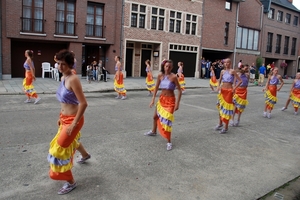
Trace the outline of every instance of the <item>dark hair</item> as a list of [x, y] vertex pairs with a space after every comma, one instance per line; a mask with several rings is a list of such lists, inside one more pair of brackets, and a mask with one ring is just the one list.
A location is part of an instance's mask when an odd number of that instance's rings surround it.
[[148, 58], [145, 62], [150, 65], [151, 65], [151, 62]]
[[183, 67], [183, 62], [179, 62], [179, 65]]
[[164, 72], [165, 74], [164, 67], [166, 63], [170, 63], [171, 66], [173, 66], [173, 61], [171, 60], [163, 60], [161, 64], [161, 71], [164, 75]]
[[31, 50], [26, 50], [27, 55], [32, 59], [33, 59], [33, 51]]
[[73, 68], [74, 62], [74, 58], [73, 53], [65, 49], [61, 50], [56, 54], [56, 59], [60, 61], [65, 61], [69, 67], [69, 68]]

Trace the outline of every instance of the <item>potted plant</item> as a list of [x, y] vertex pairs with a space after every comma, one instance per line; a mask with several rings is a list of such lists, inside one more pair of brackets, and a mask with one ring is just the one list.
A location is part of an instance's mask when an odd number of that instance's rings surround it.
[[280, 64], [280, 67], [284, 69], [288, 66], [287, 63], [283, 62]]

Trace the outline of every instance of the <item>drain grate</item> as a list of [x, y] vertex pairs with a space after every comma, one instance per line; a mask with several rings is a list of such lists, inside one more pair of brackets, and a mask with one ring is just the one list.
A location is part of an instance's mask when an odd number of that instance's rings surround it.
[[276, 192], [274, 195], [274, 197], [278, 200], [284, 200], [284, 195]]

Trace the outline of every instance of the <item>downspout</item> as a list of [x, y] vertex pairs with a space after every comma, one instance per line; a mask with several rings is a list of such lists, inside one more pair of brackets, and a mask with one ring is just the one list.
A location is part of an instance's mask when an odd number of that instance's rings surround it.
[[236, 59], [236, 55], [237, 39], [238, 26], [239, 22], [239, 12], [240, 2], [237, 3], [236, 16], [236, 24], [235, 31], [236, 29], [235, 34], [235, 38], [234, 42], [235, 40], [234, 47], [234, 53], [233, 64], [233, 68], [235, 68]]
[[201, 76], [201, 62], [203, 55], [202, 41], [203, 35], [204, 20], [205, 16], [204, 18], [205, 12], [204, 14], [205, 1], [207, 0], [203, 0], [202, 7], [202, 18], [201, 22], [202, 20], [201, 26], [200, 41], [200, 46], [199, 51], [201, 59], [200, 61], [198, 57], [197, 60], [198, 58], [198, 63], [196, 72], [198, 73], [195, 78], [199, 78], [200, 80]]
[[[120, 49], [120, 56], [122, 59], [123, 55], [123, 46], [124, 46], [123, 44], [124, 40], [123, 42], [124, 32], [124, 14], [125, 0], [122, 0], [122, 4], [121, 19], [121, 27], [120, 42], [121, 42]], [[123, 60], [124, 62], [124, 57]], [[125, 66], [125, 63], [124, 64]]]
[[2, 4], [2, 0], [0, 0], [0, 80], [2, 80], [2, 65], [3, 67], [2, 62], [3, 64], [2, 59], [2, 6], [3, 8]]

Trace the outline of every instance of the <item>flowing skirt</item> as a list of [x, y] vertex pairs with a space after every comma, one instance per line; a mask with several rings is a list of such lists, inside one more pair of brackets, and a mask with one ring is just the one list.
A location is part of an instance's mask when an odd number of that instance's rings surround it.
[[126, 91], [123, 83], [123, 74], [121, 71], [119, 74], [119, 80], [115, 79], [117, 78], [115, 76], [114, 85], [114, 90], [120, 95], [126, 95]]
[[175, 105], [175, 97], [165, 96], [163, 96], [161, 95], [158, 102], [157, 103], [156, 110], [158, 117], [157, 123], [159, 132], [160, 132], [161, 136], [167, 139], [168, 140], [170, 140], [171, 136], [172, 128], [172, 123], [174, 120], [174, 114], [173, 116]]
[[23, 80], [23, 89], [27, 97], [32, 98], [37, 98], [36, 90], [34, 89], [33, 82], [33, 76], [31, 72], [32, 71], [26, 71], [25, 74], [25, 78]]
[[238, 114], [243, 112], [246, 106], [247, 104], [248, 106], [247, 93], [247, 88], [245, 87], [238, 87], [237, 89], [236, 87], [235, 95], [234, 93], [233, 100], [234, 104], [236, 108], [235, 111]]
[[210, 85], [214, 87], [217, 87], [218, 86], [218, 82], [217, 81], [216, 76], [212, 76], [210, 79]]
[[185, 89], [185, 85], [186, 85], [183, 73], [179, 78], [178, 76], [178, 80], [181, 90], [184, 91]]
[[73, 121], [76, 115], [71, 116], [67, 116], [60, 114], [60, 118], [61, 124], [56, 135], [50, 143], [49, 153], [47, 158], [50, 165], [49, 177], [55, 180], [64, 180], [68, 181], [73, 180], [73, 176], [71, 170], [73, 166], [73, 157], [76, 150], [80, 146], [79, 140], [81, 135], [80, 131], [84, 123], [84, 117], [81, 118], [79, 122], [74, 129], [71, 135], [67, 135], [66, 131]]
[[148, 91], [153, 91], [155, 88], [155, 83], [152, 76], [152, 73], [149, 73], [148, 71], [146, 79], [146, 84]]
[[298, 109], [300, 106], [300, 89], [294, 88], [291, 93], [290, 99], [295, 109]]
[[222, 121], [227, 124], [233, 115], [234, 111], [233, 96], [233, 90], [232, 88], [228, 89], [224, 88], [221, 88], [221, 92], [218, 95], [218, 101], [217, 106], [219, 110], [219, 114]]
[[265, 95], [265, 104], [267, 105], [267, 109], [270, 110], [272, 110], [277, 101], [277, 86], [275, 85], [269, 85], [268, 88], [267, 92], [266, 90], [264, 97]]

